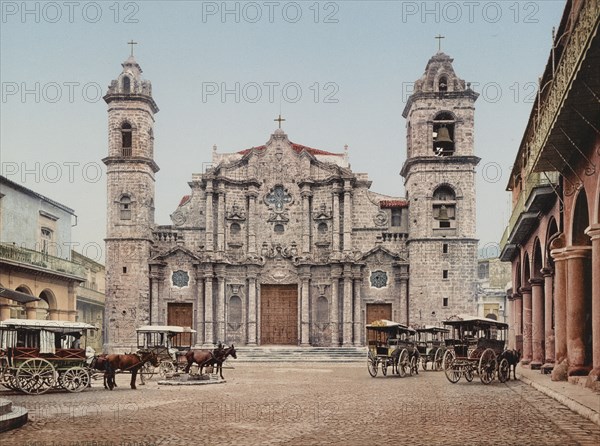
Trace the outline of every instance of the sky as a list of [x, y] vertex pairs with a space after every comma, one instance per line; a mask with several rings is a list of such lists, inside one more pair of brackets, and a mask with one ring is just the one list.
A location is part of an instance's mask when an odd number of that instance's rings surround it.
[[213, 145], [221, 152], [232, 152], [264, 144], [278, 124], [273, 121], [280, 112], [286, 120], [282, 125], [292, 142], [339, 153], [348, 145], [352, 170], [369, 174], [374, 192], [404, 197], [403, 179], [398, 175], [406, 157], [404, 107], [415, 80], [420, 78], [430, 57], [437, 53], [440, 34], [442, 51], [454, 58], [454, 71], [480, 94], [475, 111], [475, 154], [482, 159], [477, 169], [477, 233], [483, 255], [494, 256], [510, 214], [510, 195], [505, 188], [536, 95], [537, 81], [548, 60], [552, 43], [552, 28], [558, 25], [565, 4], [563, 0], [538, 1], [326, 1], [204, 2], [200, 1], [86, 2], [1, 2], [0, 43], [0, 174], [76, 210], [77, 218], [71, 239], [77, 250], [102, 262], [106, 221], [106, 175], [101, 159], [107, 155], [107, 106], [102, 99], [111, 80], [121, 74], [121, 64], [130, 54], [130, 40], [145, 78], [152, 82], [154, 98], [160, 109], [155, 124], [155, 159], [161, 170], [156, 175], [156, 224], [168, 224], [182, 196], [188, 193], [192, 173], [202, 173], [210, 163]]

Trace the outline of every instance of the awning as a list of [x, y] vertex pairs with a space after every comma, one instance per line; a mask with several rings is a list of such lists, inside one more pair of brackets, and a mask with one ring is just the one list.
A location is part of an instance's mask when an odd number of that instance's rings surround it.
[[40, 298], [21, 292], [8, 289], [0, 287], [0, 297], [6, 298], [23, 304], [27, 303], [41, 300]]

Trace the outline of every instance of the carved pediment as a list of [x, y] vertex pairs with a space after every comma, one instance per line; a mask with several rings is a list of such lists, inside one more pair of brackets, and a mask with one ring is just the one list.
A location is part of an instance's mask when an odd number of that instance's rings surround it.
[[406, 261], [398, 254], [394, 253], [383, 247], [379, 246], [372, 249], [363, 255], [362, 254], [361, 260], [368, 261], [371, 263], [379, 264], [391, 260], [396, 261]]
[[182, 246], [176, 246], [164, 252], [156, 254], [150, 259], [150, 263], [159, 263], [168, 261], [177, 258], [194, 261], [201, 261], [201, 258], [186, 248]]

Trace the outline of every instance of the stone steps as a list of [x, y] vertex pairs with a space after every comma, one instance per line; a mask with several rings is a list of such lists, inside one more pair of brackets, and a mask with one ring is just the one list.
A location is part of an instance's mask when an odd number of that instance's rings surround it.
[[307, 347], [303, 348], [299, 347], [289, 347], [270, 346], [266, 347], [236, 347], [238, 362], [361, 362], [366, 360], [367, 355], [367, 351], [366, 347]]
[[22, 407], [13, 406], [11, 401], [4, 399], [0, 399], [0, 432], [3, 432], [20, 427], [26, 423], [28, 419], [28, 410]]

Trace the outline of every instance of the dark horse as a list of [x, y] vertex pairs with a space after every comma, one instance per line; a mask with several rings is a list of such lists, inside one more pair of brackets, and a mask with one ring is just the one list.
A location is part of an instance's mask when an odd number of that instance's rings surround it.
[[502, 352], [499, 356], [498, 361], [500, 361], [505, 358], [509, 364], [509, 368], [508, 379], [510, 379], [510, 372], [512, 368], [512, 370], [514, 379], [516, 380], [516, 367], [520, 360], [521, 356], [521, 350], [506, 350]]
[[115, 354], [107, 355], [106, 360], [106, 373], [108, 376], [108, 386], [111, 391], [116, 386], [115, 381], [115, 372], [118, 370], [131, 373], [131, 389], [136, 389], [135, 383], [138, 372], [146, 362], [150, 362], [155, 367], [160, 366], [155, 352], [150, 352], [144, 352], [137, 354]]
[[[107, 369], [108, 364], [107, 359], [108, 354], [102, 354], [97, 356], [94, 356], [90, 365], [90, 368], [104, 372], [104, 388], [108, 390], [107, 380], [108, 376]], [[117, 387], [115, 382], [114, 387]], [[90, 383], [91, 385], [91, 380]]]
[[227, 357], [231, 356], [235, 359], [237, 359], [235, 348], [233, 344], [229, 347], [224, 348], [220, 345], [212, 351], [208, 350], [191, 350], [186, 353], [186, 357], [188, 364], [183, 372], [189, 373], [190, 368], [193, 363], [197, 363], [199, 367], [199, 373], [202, 374], [203, 367], [216, 366], [216, 373], [220, 374], [221, 379], [224, 379], [222, 372], [222, 366]]

